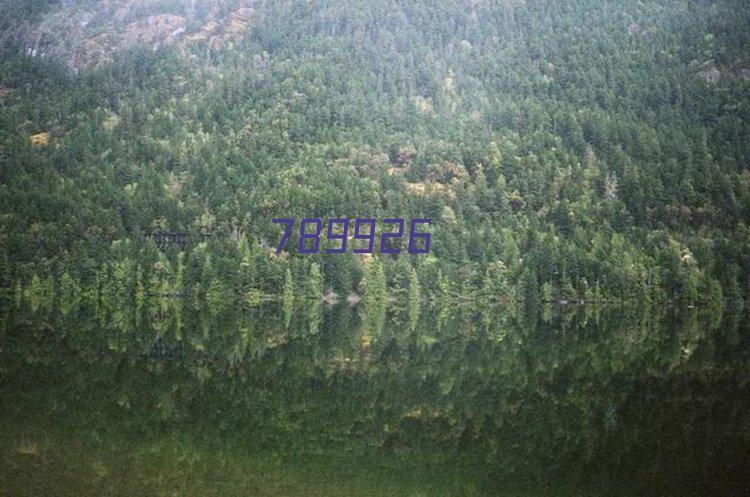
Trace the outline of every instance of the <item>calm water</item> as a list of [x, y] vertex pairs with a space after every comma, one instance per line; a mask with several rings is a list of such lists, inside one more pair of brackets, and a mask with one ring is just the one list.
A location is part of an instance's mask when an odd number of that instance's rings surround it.
[[0, 495], [267, 495], [271, 496], [612, 495], [747, 495], [750, 483], [750, 347], [748, 319], [721, 309], [666, 310], [661, 308], [547, 309], [529, 317], [501, 308], [481, 312], [424, 308], [419, 319], [403, 311], [373, 318], [341, 305], [328, 309], [312, 305], [286, 313], [277, 305], [228, 305], [221, 309], [196, 309], [188, 303], [164, 300], [107, 309], [10, 306], [2, 315], [0, 342]]

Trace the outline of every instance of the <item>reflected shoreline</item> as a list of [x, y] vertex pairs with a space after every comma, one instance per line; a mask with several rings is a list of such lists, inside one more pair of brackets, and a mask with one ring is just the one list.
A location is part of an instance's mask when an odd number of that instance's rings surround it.
[[[190, 305], [181, 299], [148, 299], [99, 309], [84, 305], [69, 309], [36, 307], [24, 302], [5, 310], [2, 322], [2, 424], [4, 480], [18, 486], [31, 467], [46, 467], [47, 474], [78, 481], [84, 494], [93, 493], [92, 480], [117, 487], [116, 481], [151, 473], [150, 491], [164, 491], [163, 483], [192, 467], [200, 470], [199, 487], [209, 490], [213, 471], [222, 474], [230, 488], [243, 488], [252, 480], [269, 494], [280, 481], [280, 495], [327, 494], [370, 495], [494, 495], [501, 489], [515, 489], [518, 495], [549, 493], [563, 495], [596, 489], [621, 496], [657, 489], [662, 495], [693, 494], [746, 488], [748, 434], [740, 431], [750, 421], [743, 406], [750, 364], [746, 318], [720, 308], [677, 309], [624, 306], [560, 306], [543, 304], [532, 314], [513, 307], [472, 309], [423, 306], [416, 317], [407, 306], [326, 306], [314, 301], [295, 300], [291, 314], [279, 302], [216, 308]], [[89, 467], [71, 465], [72, 446]], [[114, 470], [118, 458], [127, 460], [127, 470]]]

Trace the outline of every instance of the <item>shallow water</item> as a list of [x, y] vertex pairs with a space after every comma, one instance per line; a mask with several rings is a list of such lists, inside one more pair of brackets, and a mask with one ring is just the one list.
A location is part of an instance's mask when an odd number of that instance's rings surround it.
[[457, 495], [743, 495], [750, 489], [750, 348], [747, 318], [721, 309], [672, 310], [639, 306], [610, 308], [550, 307], [530, 316], [507, 309], [423, 309], [419, 320], [397, 311], [375, 321], [345, 306], [302, 308], [287, 316], [274, 304], [252, 307], [239, 304], [209, 311], [173, 299], [104, 309], [12, 306], [3, 313], [0, 341], [0, 488], [2, 495], [286, 495], [409, 496]]

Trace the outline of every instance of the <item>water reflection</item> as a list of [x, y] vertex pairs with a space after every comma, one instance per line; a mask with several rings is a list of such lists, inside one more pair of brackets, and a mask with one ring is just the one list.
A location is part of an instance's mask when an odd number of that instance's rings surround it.
[[93, 305], [66, 297], [54, 305], [43, 300], [9, 305], [2, 319], [0, 386], [2, 393], [1, 486], [24, 494], [32, 474], [40, 493], [56, 488], [60, 478], [76, 483], [77, 493], [150, 491], [158, 494], [193, 488], [212, 493], [291, 495], [492, 495], [502, 493], [701, 494], [748, 489], [750, 422], [748, 411], [750, 361], [747, 319], [720, 309], [546, 307], [529, 316], [510, 309], [437, 306], [415, 310], [413, 295], [395, 313], [380, 302], [360, 309], [290, 298], [278, 304], [237, 302], [212, 307], [179, 299], [121, 299], [114, 295]]

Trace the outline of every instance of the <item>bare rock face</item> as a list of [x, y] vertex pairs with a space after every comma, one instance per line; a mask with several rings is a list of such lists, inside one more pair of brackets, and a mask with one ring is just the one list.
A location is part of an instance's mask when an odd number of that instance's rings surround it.
[[178, 35], [185, 31], [186, 18], [182, 16], [173, 14], [155, 14], [140, 20], [135, 21], [127, 25], [122, 33], [124, 42], [129, 45], [140, 43], [156, 46], [162, 43], [169, 43], [175, 41]]
[[639, 23], [635, 22], [634, 22], [629, 25], [627, 30], [629, 35], [633, 36], [634, 35], [638, 35], [642, 33], [641, 27], [640, 27]]
[[726, 80], [730, 80], [750, 81], [750, 68], [744, 66], [742, 60], [737, 60], [732, 63], [718, 66], [711, 65], [697, 72], [696, 76], [707, 83], [714, 85]]
[[111, 61], [117, 52], [139, 45], [145, 45], [155, 50], [163, 46], [174, 46], [186, 50], [191, 46], [205, 44], [208, 48], [217, 50], [242, 37], [258, 19], [253, 0], [210, 0], [167, 3], [144, 0], [103, 0], [79, 6], [72, 2], [65, 2], [56, 10], [46, 13], [37, 24], [18, 27], [14, 33], [4, 33], [0, 39], [17, 39], [27, 54], [33, 57], [57, 58], [65, 61], [74, 70], [95, 66]]
[[721, 78], [721, 72], [715, 67], [711, 67], [698, 72], [697, 75], [700, 78], [709, 83], [715, 84], [719, 82]]

